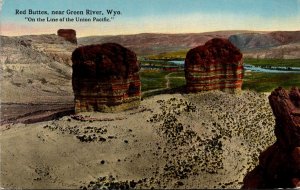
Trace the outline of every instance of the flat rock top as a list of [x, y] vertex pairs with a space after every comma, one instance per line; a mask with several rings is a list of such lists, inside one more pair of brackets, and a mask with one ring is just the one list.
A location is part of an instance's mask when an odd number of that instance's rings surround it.
[[215, 64], [233, 64], [237, 65], [241, 62], [242, 58], [242, 55], [239, 49], [236, 48], [229, 40], [225, 39], [218, 38], [214, 38], [205, 43], [203, 46], [199, 46], [190, 50], [187, 54], [185, 61], [186, 66], [188, 67], [194, 65], [207, 65], [207, 66]]
[[76, 31], [73, 29], [60, 29], [57, 31], [58, 35], [63, 34], [71, 34], [76, 36]]
[[136, 54], [130, 50], [118, 44], [114, 43], [107, 43], [103, 44], [93, 45], [79, 47], [74, 51], [72, 55], [73, 67], [73, 76], [76, 77], [85, 77], [83, 78], [97, 77], [118, 76], [127, 77], [127, 76], [138, 72], [140, 68], [139, 64], [137, 60]]

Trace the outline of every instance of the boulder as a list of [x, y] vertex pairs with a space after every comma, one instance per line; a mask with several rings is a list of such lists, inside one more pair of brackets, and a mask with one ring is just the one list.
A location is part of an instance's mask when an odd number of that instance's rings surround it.
[[275, 133], [277, 140], [274, 144], [261, 153], [259, 160], [259, 165], [244, 178], [244, 184], [243, 188], [291, 188], [300, 187], [300, 92], [298, 88], [294, 87], [288, 92], [282, 88], [278, 88], [274, 91], [273, 91], [269, 97], [269, 101], [274, 115], [276, 119]]
[[77, 44], [76, 31], [72, 29], [60, 29], [57, 31], [57, 35], [64, 38], [66, 40], [72, 43]]
[[139, 74], [140, 66], [137, 60], [136, 54], [128, 49], [116, 43], [104, 43], [106, 44], [83, 46], [78, 48], [73, 52], [72, 57], [73, 66], [72, 82], [75, 99], [75, 112], [95, 111], [108, 112], [115, 112], [135, 108], [139, 106], [141, 98], [141, 84]]
[[208, 41], [203, 46], [199, 46], [188, 51], [185, 61], [185, 69], [186, 87], [188, 92], [196, 92], [214, 90], [220, 90], [234, 93], [241, 90], [243, 75], [243, 61], [241, 52], [229, 41], [226, 39], [215, 38]]

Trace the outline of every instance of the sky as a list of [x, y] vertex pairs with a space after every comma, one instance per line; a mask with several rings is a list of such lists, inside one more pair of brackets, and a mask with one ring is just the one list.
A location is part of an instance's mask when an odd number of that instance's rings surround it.
[[[61, 28], [71, 28], [77, 30], [77, 36], [108, 35], [147, 33], [195, 33], [225, 30], [253, 30], [257, 31], [292, 30], [300, 30], [300, 0], [0, 0], [0, 29], [1, 35], [14, 36], [18, 35], [41, 34], [50, 34], [54, 33]], [[110, 19], [110, 22], [101, 22], [97, 21], [83, 22], [66, 22], [66, 20], [53, 22], [46, 21], [42, 22], [37, 20], [38, 17], [47, 20], [67, 18], [78, 18], [93, 19], [94, 16], [99, 19], [105, 17]], [[36, 11], [47, 11], [49, 15], [29, 15], [29, 9]], [[87, 10], [102, 11], [103, 15], [85, 15]], [[83, 11], [84, 15], [69, 15], [65, 12], [68, 10], [73, 11]], [[107, 14], [107, 10], [111, 10], [120, 11], [115, 16]], [[65, 11], [63, 15], [53, 15], [51, 11]], [[17, 10], [22, 11], [26, 10], [26, 14], [16, 14]], [[35, 22], [30, 22], [25, 17], [35, 18]]]

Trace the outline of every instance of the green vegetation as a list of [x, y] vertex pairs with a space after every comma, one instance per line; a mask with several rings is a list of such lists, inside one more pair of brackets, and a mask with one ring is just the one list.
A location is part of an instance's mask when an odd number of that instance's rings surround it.
[[162, 89], [166, 88], [166, 75], [170, 74], [169, 76], [170, 84], [170, 88], [175, 88], [180, 87], [185, 85], [186, 81], [185, 82], [184, 72], [182, 71], [176, 72], [172, 72], [156, 70], [144, 70], [140, 72], [140, 73], [142, 85], [142, 92], [146, 92], [146, 91], [158, 89]]
[[180, 50], [182, 51], [170, 52], [161, 53], [157, 55], [153, 55], [147, 56], [148, 59], [157, 60], [184, 60], [186, 56], [186, 54], [188, 50]]
[[298, 73], [286, 73], [288, 74], [282, 73], [258, 73], [252, 72], [250, 73], [246, 73], [245, 77], [244, 75], [244, 80], [242, 89], [248, 89], [260, 92], [270, 92], [276, 88], [280, 86], [289, 89], [293, 86], [300, 86], [300, 74]]
[[[253, 65], [255, 66], [268, 67], [272, 66], [277, 67], [300, 67], [300, 59], [262, 59], [248, 58], [244, 58], [244, 63]], [[160, 61], [163, 64], [171, 64], [166, 61], [173, 60], [184, 60], [186, 56], [187, 50], [182, 50], [184, 51], [171, 52], [163, 53], [156, 55], [152, 55], [145, 57], [148, 59]]]
[[[160, 94], [168, 93], [176, 91], [182, 89], [182, 87], [184, 87], [186, 83], [183, 71], [172, 72], [159, 70], [144, 70], [140, 72], [141, 76], [142, 86], [142, 93], [143, 93], [142, 97], [144, 98]], [[167, 84], [167, 80], [169, 80], [169, 85]]]
[[277, 67], [300, 67], [300, 59], [261, 59], [245, 58], [244, 61], [244, 63], [253, 65], [255, 66], [268, 67], [272, 66]]
[[[179, 71], [163, 71], [162, 69], [165, 67], [171, 67], [176, 65], [167, 61], [181, 58], [180, 59], [184, 58], [186, 51], [179, 52], [173, 52], [150, 56], [146, 58], [155, 59], [155, 61], [147, 60], [142, 60], [140, 61], [142, 65], [152, 67], [157, 69], [155, 70], [146, 69], [141, 71], [142, 93], [150, 90], [160, 89], [156, 92], [151, 91], [146, 95], [149, 96], [155, 94], [164, 93], [168, 93], [166, 90], [166, 75], [168, 75], [169, 81], [169, 87], [172, 89], [183, 87], [186, 83], [184, 74], [183, 67], [179, 68]], [[268, 73], [246, 72], [244, 78], [242, 89], [245, 90], [247, 89], [252, 90], [259, 92], [270, 92], [276, 88], [280, 86], [284, 88], [289, 89], [293, 86], [300, 86], [300, 73]], [[300, 67], [300, 59], [255, 59], [245, 58], [244, 63], [250, 64], [255, 66], [268, 67]]]
[[184, 71], [177, 71], [179, 72], [174, 72], [169, 74], [170, 84], [170, 88], [175, 88], [184, 86], [186, 83]]
[[142, 85], [142, 92], [150, 90], [158, 89], [163, 88], [165, 88], [165, 84], [166, 82], [165, 77], [169, 72], [157, 70], [143, 70], [145, 71], [141, 71], [140, 73]]
[[138, 61], [142, 64], [140, 65], [145, 68], [145, 67], [161, 69], [168, 67], [171, 67], [182, 68], [185, 66], [183, 65], [179, 65], [175, 63], [169, 62], [167, 61], [169, 60], [140, 60]]
[[179, 72], [174, 72], [169, 75], [169, 77], [180, 77], [185, 78], [185, 76], [184, 71], [177, 71]]
[[176, 88], [184, 86], [186, 83], [186, 81], [184, 77], [180, 78], [170, 78], [170, 88]]
[[[243, 89], [247, 89], [254, 90], [260, 92], [269, 92], [276, 88], [280, 86], [289, 89], [293, 86], [300, 86], [300, 74], [298, 73], [263, 73], [249, 72], [251, 73], [246, 73], [243, 84]], [[244, 64], [245, 63], [266, 68], [271, 67], [300, 67], [300, 59], [250, 59], [248, 58], [244, 60]]]
[[154, 60], [156, 61], [150, 60], [139, 60], [139, 61], [141, 65], [141, 66], [145, 66], [160, 67], [173, 66], [177, 66], [179, 65], [171, 62], [168, 62], [168, 60]]
[[[276, 88], [280, 86], [289, 89], [293, 86], [300, 86], [300, 77], [299, 73], [287, 73], [289, 74], [281, 73], [262, 73], [250, 72], [245, 74], [242, 89], [244, 90], [248, 89], [249, 90], [253, 90], [259, 92], [270, 92]], [[162, 89], [166, 88], [166, 81], [165, 76], [171, 72], [155, 70], [156, 71], [145, 70], [141, 72], [142, 92], [146, 92], [146, 91], [158, 89]], [[184, 71], [178, 72], [173, 72], [169, 75], [170, 83], [170, 88], [176, 88], [184, 86], [186, 83], [184, 76]]]

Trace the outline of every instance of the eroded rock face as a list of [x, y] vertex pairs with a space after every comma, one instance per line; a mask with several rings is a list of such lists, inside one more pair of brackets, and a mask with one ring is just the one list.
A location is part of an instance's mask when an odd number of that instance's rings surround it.
[[66, 40], [72, 43], [77, 44], [76, 31], [72, 29], [60, 29], [57, 31], [57, 35], [64, 38]]
[[259, 160], [259, 166], [246, 175], [244, 182], [244, 188], [287, 188], [300, 187], [300, 93], [299, 89], [295, 87], [289, 92], [281, 88], [277, 88], [269, 97], [270, 104], [272, 108], [276, 120], [275, 133], [277, 141], [260, 155]]
[[140, 102], [141, 84], [139, 75], [140, 65], [138, 64], [136, 54], [118, 44], [112, 43], [106, 43], [99, 45], [93, 45], [80, 47], [75, 50], [72, 55], [73, 66], [72, 84], [75, 97], [75, 112], [93, 111], [114, 112], [138, 107]]
[[231, 92], [236, 92], [241, 90], [243, 75], [243, 61], [241, 52], [229, 41], [226, 39], [215, 38], [207, 42], [203, 46], [199, 46], [190, 50], [187, 54], [185, 61], [185, 73], [187, 92], [196, 92], [212, 90], [219, 90]]

